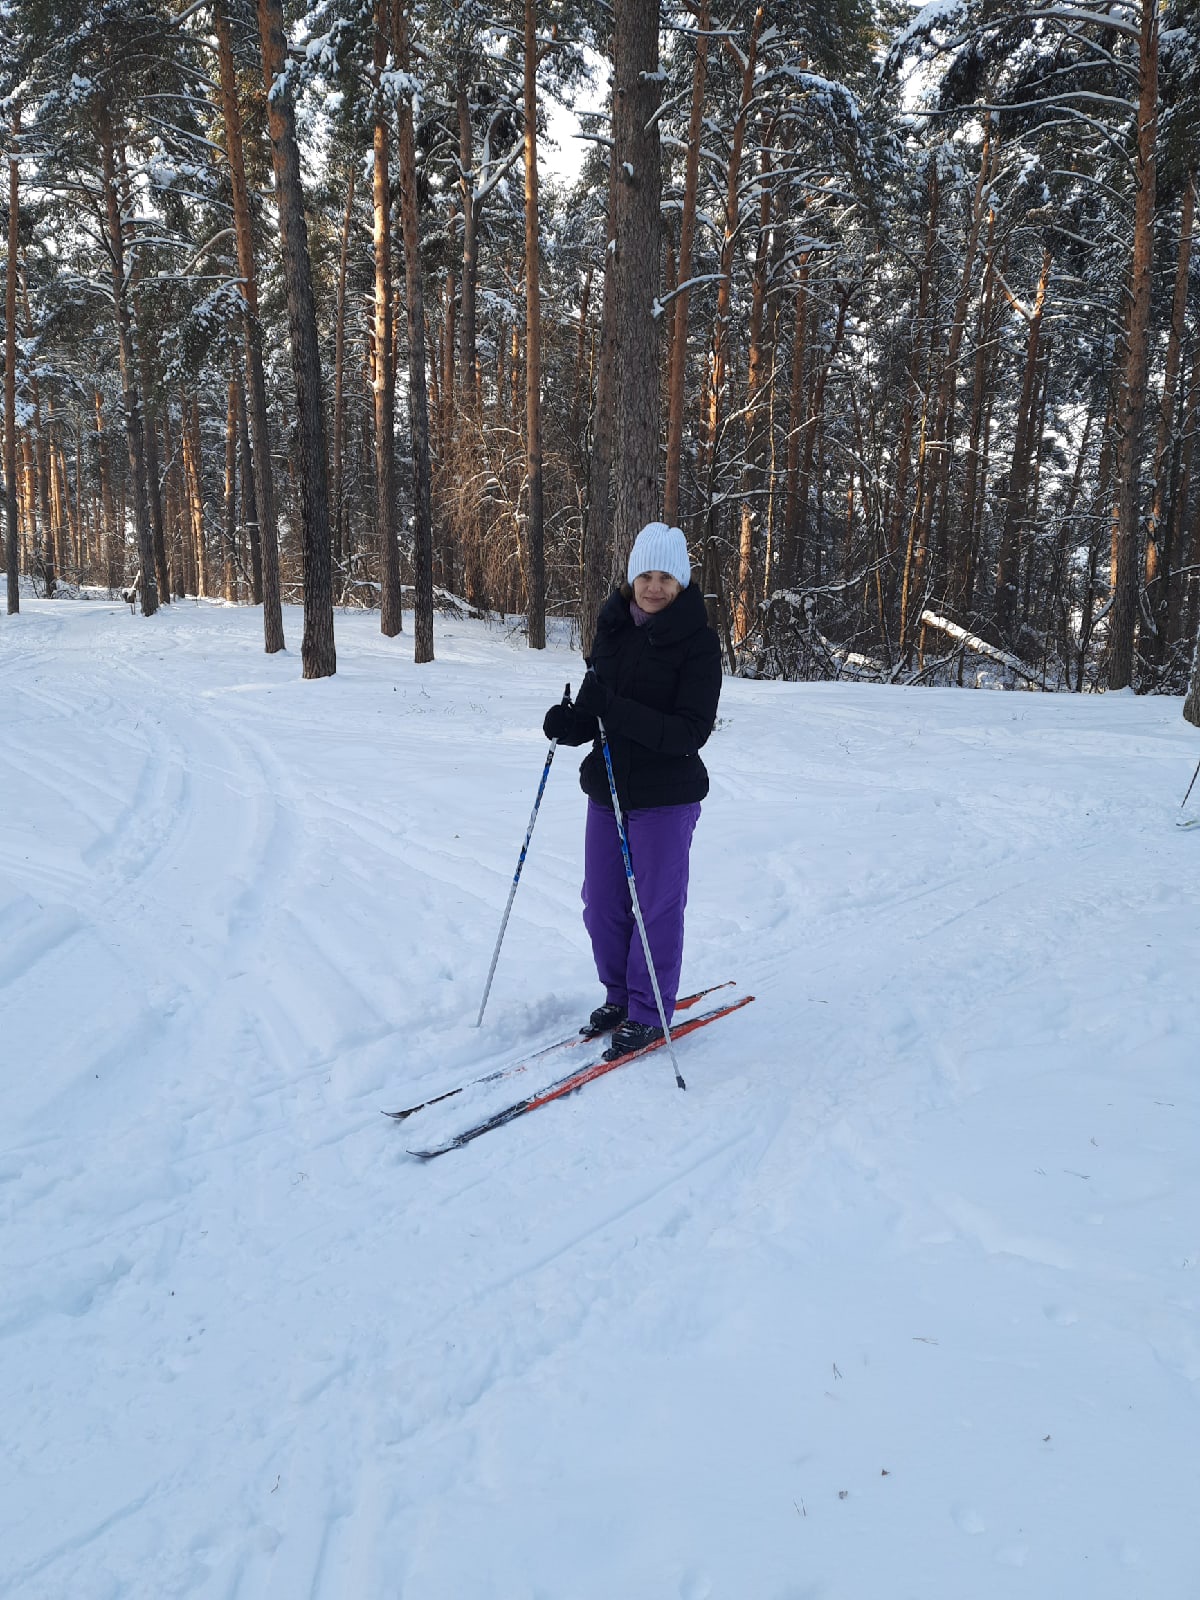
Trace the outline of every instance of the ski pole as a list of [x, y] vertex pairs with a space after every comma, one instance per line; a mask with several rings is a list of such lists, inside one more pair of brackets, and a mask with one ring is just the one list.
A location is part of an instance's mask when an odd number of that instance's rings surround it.
[[1188, 799], [1196, 782], [1197, 777], [1200, 776], [1200, 762], [1198, 762], [1197, 767], [1183, 799], [1181, 802], [1181, 810], [1185, 807]]
[[[554, 739], [550, 742], [527, 831], [521, 849], [492, 958], [476, 1023], [477, 1027], [481, 1026], [508, 921], [546, 784], [558, 741]], [[569, 681], [565, 687], [562, 703], [565, 707], [570, 704], [570, 686]]]
[[632, 905], [661, 1022], [665, 1041], [674, 1071], [677, 1085], [680, 1089], [686, 1089], [686, 1084], [680, 1072], [650, 949], [648, 937], [638, 897], [627, 836], [618, 797], [608, 738], [603, 720], [597, 716], [604, 759]]

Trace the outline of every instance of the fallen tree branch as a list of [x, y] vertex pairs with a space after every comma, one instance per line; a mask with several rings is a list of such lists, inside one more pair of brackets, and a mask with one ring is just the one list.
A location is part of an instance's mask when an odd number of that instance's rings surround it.
[[1035, 687], [1042, 688], [1041, 680], [1019, 658], [992, 645], [953, 622], [926, 609], [921, 612], [920, 623], [943, 633], [956, 640], [974, 652], [980, 654], [1002, 666]]

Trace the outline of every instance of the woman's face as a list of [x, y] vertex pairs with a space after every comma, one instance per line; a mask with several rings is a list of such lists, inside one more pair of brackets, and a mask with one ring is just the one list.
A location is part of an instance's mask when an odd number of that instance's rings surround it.
[[681, 592], [681, 585], [674, 577], [667, 573], [655, 571], [642, 574], [634, 579], [633, 588], [634, 601], [644, 612], [651, 613], [660, 612], [673, 602]]

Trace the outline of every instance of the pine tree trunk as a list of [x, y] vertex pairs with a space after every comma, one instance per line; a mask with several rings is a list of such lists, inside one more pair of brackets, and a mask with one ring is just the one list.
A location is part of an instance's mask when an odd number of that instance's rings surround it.
[[938, 230], [940, 191], [935, 151], [930, 157], [928, 177], [929, 207], [924, 254], [918, 283], [917, 306], [912, 330], [906, 391], [901, 414], [898, 443], [895, 454], [896, 468], [892, 489], [887, 539], [889, 566], [886, 610], [890, 618], [894, 604], [896, 590], [904, 569], [900, 556], [903, 529], [907, 510], [908, 478], [912, 465], [912, 441], [918, 406], [922, 398], [921, 375], [923, 352], [927, 355], [932, 336], [929, 326], [929, 308], [933, 287], [933, 269]]
[[50, 428], [47, 440], [47, 477], [51, 525], [55, 531], [55, 541], [60, 571], [67, 573], [73, 571], [78, 575], [78, 566], [74, 561], [70, 533], [64, 513], [64, 500], [58, 468], [59, 464], [57, 442], [54, 429]]
[[1030, 481], [1025, 522], [1026, 534], [1021, 541], [1024, 577], [1022, 613], [1018, 625], [1018, 632], [1033, 621], [1035, 613], [1035, 585], [1042, 581], [1041, 564], [1036, 560], [1037, 547], [1036, 532], [1038, 528], [1040, 509], [1041, 468], [1045, 453], [1045, 437], [1049, 383], [1053, 341], [1049, 334], [1043, 334], [1040, 341], [1039, 368], [1035, 382], [1034, 417], [1029, 448], [1029, 467]]
[[1026, 351], [1009, 478], [1009, 487], [1001, 536], [996, 577], [995, 622], [1000, 643], [1011, 649], [1017, 629], [1017, 605], [1021, 530], [1026, 523], [1034, 433], [1035, 399], [1041, 329], [1052, 261], [1051, 253], [1046, 249], [1032, 311], [1028, 315]]
[[1157, 0], [1141, 0], [1141, 30], [1135, 178], [1137, 187], [1124, 365], [1117, 423], [1117, 498], [1114, 512], [1115, 590], [1109, 628], [1108, 683], [1113, 690], [1132, 686], [1138, 604], [1140, 500], [1143, 423], [1148, 385], [1156, 194], [1159, 32]]
[[438, 412], [438, 428], [437, 449], [439, 458], [446, 460], [449, 456], [457, 398], [457, 332], [456, 325], [457, 277], [452, 268], [448, 268], [445, 277], [443, 331], [440, 366], [441, 378], [441, 394]]
[[[181, 454], [182, 443], [177, 448], [172, 438], [170, 404], [164, 406], [162, 413], [164, 456], [167, 463], [164, 480], [167, 528], [169, 532], [168, 565], [172, 575], [172, 594], [177, 599], [183, 599], [186, 589], [184, 552], [185, 544], [184, 532], [185, 502]], [[97, 415], [99, 443], [99, 411]]]
[[954, 308], [940, 384], [930, 451], [933, 491], [929, 498], [929, 517], [937, 519], [936, 545], [939, 566], [935, 576], [938, 587], [945, 587], [950, 543], [950, 485], [955, 409], [961, 357], [982, 223], [989, 210], [989, 190], [997, 160], [989, 125], [985, 134], [980, 167], [964, 249], [959, 293]]
[[[415, 133], [411, 95], [402, 94], [398, 106], [399, 140], [399, 188], [404, 250], [407, 309], [410, 430], [412, 445], [414, 502], [414, 661], [419, 664], [434, 660], [431, 479], [429, 412], [425, 357], [425, 323], [419, 241], [419, 219], [415, 151]], [[411, 0], [399, 0], [395, 12], [395, 51], [397, 64], [402, 74], [411, 71]]]
[[285, 33], [281, 0], [257, 0], [257, 6], [274, 171], [296, 398], [296, 462], [303, 544], [304, 600], [303, 677], [316, 679], [336, 672], [332, 598], [332, 570], [324, 408], [319, 348], [293, 98], [285, 73]]
[[390, 239], [389, 128], [381, 81], [390, 43], [388, 0], [375, 0], [374, 29], [374, 63], [373, 188], [374, 298], [376, 350], [374, 389], [376, 525], [380, 554], [381, 602], [381, 633], [393, 638], [403, 630], [399, 553], [396, 528], [394, 415], [395, 411], [395, 370], [393, 356], [393, 308]]
[[660, 280], [661, 149], [657, 115], [659, 100], [659, 0], [616, 0], [613, 15], [613, 160], [615, 164], [615, 269], [617, 292], [617, 358], [619, 402], [616, 415], [615, 465], [614, 558], [619, 569], [622, 565], [641, 526], [659, 517], [659, 387], [657, 298]]
[[237, 382], [231, 377], [228, 387], [225, 454], [223, 545], [223, 597], [228, 602], [237, 602], [236, 558], [237, 536], [236, 507], [237, 472]]
[[709, 34], [711, 30], [711, 0], [700, 0], [689, 126], [681, 218], [676, 294], [673, 306], [673, 330], [668, 388], [668, 413], [663, 514], [668, 524], [677, 525], [680, 517], [680, 489], [690, 291], [687, 286], [692, 269]]
[[26, 521], [30, 530], [29, 542], [34, 554], [34, 570], [43, 578], [47, 598], [55, 593], [55, 577], [54, 554], [52, 546], [47, 550], [45, 541], [48, 530], [44, 521], [39, 519], [35, 461], [28, 428], [18, 430], [22, 461], [23, 501]]
[[762, 419], [765, 385], [764, 322], [766, 313], [767, 281], [771, 225], [771, 130], [764, 130], [761, 158], [762, 174], [758, 236], [753, 270], [746, 395], [744, 414], [745, 437], [745, 460], [742, 472], [737, 587], [735, 601], [734, 633], [739, 643], [750, 631], [755, 617], [757, 534], [762, 525], [761, 500], [764, 483], [766, 440]]
[[158, 608], [153, 545], [147, 494], [143, 427], [138, 378], [138, 367], [128, 295], [123, 222], [118, 194], [116, 139], [107, 100], [102, 100], [97, 113], [97, 128], [101, 151], [108, 249], [111, 271], [118, 346], [118, 357], [130, 474], [129, 492], [132, 500], [141, 578], [141, 608], [144, 616], [152, 616]]
[[804, 552], [799, 540], [799, 494], [801, 441], [804, 428], [803, 409], [810, 306], [808, 285], [810, 268], [808, 254], [800, 257], [795, 293], [785, 480], [785, 500], [779, 571], [768, 574], [768, 584], [772, 589], [780, 579], [784, 585], [796, 583], [802, 571]]
[[262, 604], [262, 556], [259, 525], [257, 518], [257, 495], [244, 382], [238, 382], [237, 387], [239, 442], [242, 489], [242, 520], [248, 549], [252, 604]]
[[147, 341], [142, 339], [139, 343], [140, 372], [144, 405], [144, 431], [148, 502], [150, 511], [157, 591], [161, 604], [170, 604], [170, 582], [167, 564], [157, 440], [157, 423], [156, 410], [152, 400], [153, 387], [151, 366]]
[[188, 545], [191, 557], [190, 566], [192, 577], [190, 591], [201, 597], [209, 594], [208, 565], [204, 518], [203, 486], [200, 456], [201, 441], [198, 404], [194, 398], [190, 400], [184, 396], [181, 426], [185, 480], [188, 494], [190, 538]]
[[[9, 202], [6, 279], [5, 404], [4, 470], [5, 486], [5, 538], [7, 614], [19, 613], [19, 577], [20, 563], [16, 452], [17, 430], [16, 390], [17, 341], [16, 334], [17, 286], [17, 266], [19, 243], [19, 170], [17, 160], [9, 158]], [[13, 136], [19, 132], [19, 116], [13, 114]]]
[[985, 418], [990, 415], [990, 374], [995, 346], [993, 336], [996, 311], [995, 234], [995, 213], [990, 210], [988, 241], [984, 256], [983, 289], [975, 325], [975, 355], [973, 366], [971, 411], [958, 530], [949, 558], [952, 570], [952, 598], [965, 623], [968, 619], [974, 596], [981, 487], [986, 475], [987, 436]]
[[583, 576], [579, 623], [584, 655], [590, 655], [597, 619], [604, 603], [612, 576], [611, 495], [617, 363], [617, 325], [618, 293], [612, 245], [615, 216], [616, 166], [610, 157], [609, 186], [609, 224], [594, 400], [591, 428], [591, 446], [583, 539]]
[[459, 326], [459, 360], [462, 383], [471, 414], [478, 419], [481, 400], [477, 337], [478, 224], [481, 203], [476, 195], [472, 124], [468, 92], [467, 61], [465, 57], [459, 61], [456, 92], [464, 231], [461, 282], [461, 312]]
[[922, 404], [917, 446], [914, 501], [910, 516], [901, 581], [898, 653], [906, 669], [911, 667], [916, 631], [912, 626], [915, 597], [921, 601], [925, 551], [920, 536], [923, 525], [923, 509], [927, 499], [928, 468], [929, 406], [932, 372], [927, 372], [926, 381], [922, 386]]
[[[463, 242], [460, 315], [458, 324], [460, 404], [456, 416], [456, 441], [460, 453], [476, 452], [482, 431], [482, 393], [477, 341], [478, 225], [481, 203], [477, 198], [469, 86], [470, 56], [464, 51], [457, 62], [456, 103], [459, 137], [460, 182], [463, 217]], [[469, 496], [462, 523], [464, 584], [468, 600], [476, 607], [486, 604], [483, 552], [484, 523], [481, 495]]]
[[1194, 352], [1180, 431], [1179, 472], [1174, 497], [1174, 523], [1183, 565], [1189, 569], [1187, 586], [1177, 583], [1172, 590], [1170, 637], [1173, 646], [1190, 637], [1200, 623], [1200, 515], [1193, 490], [1194, 466], [1197, 429], [1200, 424], [1200, 347]]
[[1198, 626], [1194, 644], [1190, 681], [1182, 712], [1185, 719], [1194, 726], [1200, 728], [1200, 626]]
[[349, 497], [345, 488], [346, 426], [345, 385], [346, 313], [350, 241], [357, 168], [352, 161], [348, 173], [347, 194], [340, 240], [334, 338], [333, 442], [332, 465], [332, 508], [334, 557], [337, 564], [345, 563], [348, 575], [351, 544], [349, 533]]
[[115, 495], [113, 489], [111, 464], [105, 438], [102, 399], [99, 389], [94, 389], [94, 399], [96, 430], [96, 454], [99, 482], [102, 536], [97, 554], [104, 564], [106, 585], [111, 589], [115, 588], [116, 546], [117, 537]]
[[222, 111], [230, 173], [241, 296], [246, 370], [246, 406], [254, 456], [253, 477], [260, 556], [255, 572], [254, 601], [263, 605], [264, 653], [275, 653], [285, 647], [281, 605], [276, 510], [260, 324], [258, 320], [257, 279], [251, 211], [245, 171], [242, 127], [226, 0], [212, 0], [217, 37]]
[[[28, 377], [31, 408], [31, 430], [26, 431], [33, 468], [31, 488], [36, 492], [39, 520], [43, 532], [49, 570], [60, 575], [66, 564], [65, 552], [60, 548], [57, 525], [52, 514], [49, 484], [49, 467], [46, 431], [44, 427], [39, 380], [35, 363], [30, 368]], [[34, 327], [29, 301], [27, 279], [23, 279], [21, 286], [26, 338], [33, 343]]]
[[720, 259], [718, 297], [712, 330], [710, 354], [701, 396], [697, 468], [704, 495], [698, 513], [703, 580], [710, 623], [729, 640], [729, 619], [721, 615], [721, 582], [717, 544], [716, 491], [719, 447], [724, 409], [734, 251], [740, 216], [740, 167], [744, 146], [746, 125], [753, 93], [759, 37], [764, 22], [764, 6], [755, 9], [747, 52], [743, 57], [726, 38], [727, 47], [741, 71], [741, 89], [738, 112], [733, 128], [726, 175], [724, 234]]
[[[806, 420], [802, 433], [797, 511], [798, 523], [798, 545], [802, 551], [808, 543], [810, 493], [819, 444], [823, 442], [825, 399], [829, 377], [844, 340], [851, 290], [851, 285], [841, 286], [837, 320], [827, 354], [816, 374]], [[814, 557], [813, 568], [815, 580], [820, 581], [823, 555], [820, 523], [818, 518], [817, 538], [813, 542]], [[818, 496], [821, 491], [821, 473], [817, 472]]]
[[1188, 293], [1195, 193], [1191, 180], [1184, 184], [1175, 284], [1165, 362], [1154, 463], [1154, 484], [1152, 504], [1147, 527], [1145, 575], [1148, 608], [1156, 629], [1143, 653], [1154, 662], [1162, 662], [1166, 653], [1172, 579], [1174, 504], [1170, 492], [1175, 456], [1173, 448], [1175, 416]]
[[525, 564], [528, 595], [528, 643], [531, 648], [543, 649], [546, 643], [545, 612], [544, 493], [541, 412], [541, 307], [540, 303], [538, 174], [536, 126], [536, 79], [538, 56], [536, 25], [537, 0], [524, 0], [524, 149], [525, 183], [526, 382], [526, 471], [527, 505], [525, 532]]

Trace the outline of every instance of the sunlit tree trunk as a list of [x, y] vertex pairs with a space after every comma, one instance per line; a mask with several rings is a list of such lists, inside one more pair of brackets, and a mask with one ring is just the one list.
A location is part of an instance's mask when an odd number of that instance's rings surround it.
[[[16, 376], [17, 354], [16, 321], [17, 299], [17, 269], [19, 242], [19, 170], [16, 158], [9, 158], [9, 203], [6, 274], [5, 409], [4, 458], [6, 545], [6, 585], [7, 611], [9, 615], [19, 613], [20, 534], [18, 521]], [[19, 116], [13, 115], [14, 139], [19, 129]]]
[[205, 534], [199, 408], [196, 400], [184, 397], [181, 430], [185, 477], [188, 495], [192, 584], [189, 591], [201, 596], [207, 596], [209, 592], [207, 549]]
[[237, 490], [237, 382], [231, 377], [228, 387], [225, 446], [223, 545], [223, 598], [229, 602], [237, 602], [236, 558], [237, 550], [236, 496]]
[[47, 596], [55, 592], [55, 563], [52, 542], [47, 549], [48, 528], [44, 519], [39, 516], [36, 464], [29, 428], [19, 428], [18, 434], [21, 453], [21, 469], [22, 499], [26, 522], [29, 529], [29, 546], [34, 554], [35, 567], [44, 580]]

